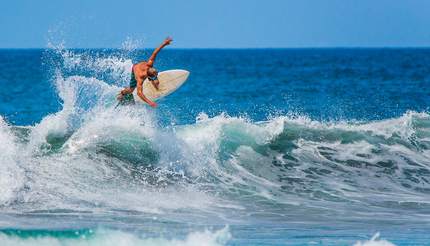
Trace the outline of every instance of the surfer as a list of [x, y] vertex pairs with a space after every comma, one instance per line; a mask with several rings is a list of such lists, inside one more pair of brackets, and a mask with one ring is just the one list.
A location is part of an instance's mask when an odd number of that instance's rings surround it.
[[142, 86], [145, 79], [147, 78], [158, 91], [159, 82], [157, 76], [158, 72], [153, 66], [157, 55], [161, 50], [161, 49], [170, 44], [173, 40], [168, 36], [158, 48], [156, 48], [148, 60], [149, 61], [143, 61], [133, 65], [132, 68], [130, 82], [129, 86], [120, 91], [117, 97], [119, 104], [125, 105], [134, 104], [134, 98], [132, 93], [137, 86], [137, 94], [141, 99], [147, 103], [152, 107], [157, 107], [157, 104], [145, 96], [142, 91]]

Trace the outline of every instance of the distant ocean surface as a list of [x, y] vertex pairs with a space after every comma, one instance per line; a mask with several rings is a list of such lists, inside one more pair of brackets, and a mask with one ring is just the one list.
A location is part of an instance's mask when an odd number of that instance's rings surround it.
[[167, 48], [159, 54], [155, 65], [159, 70], [186, 69], [191, 73], [187, 82], [175, 93], [159, 101], [156, 109], [141, 105], [116, 107], [115, 96], [123, 86], [127, 86], [132, 64], [149, 57], [151, 51], [136, 49], [92, 49], [86, 50], [57, 48], [44, 50], [0, 50], [0, 245], [301, 245], [430, 245], [430, 49], [212, 49], [180, 50]]

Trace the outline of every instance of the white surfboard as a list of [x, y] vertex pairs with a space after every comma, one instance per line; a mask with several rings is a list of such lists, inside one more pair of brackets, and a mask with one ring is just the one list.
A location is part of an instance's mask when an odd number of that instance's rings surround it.
[[[155, 101], [166, 96], [170, 94], [179, 88], [187, 79], [189, 75], [189, 72], [185, 70], [176, 69], [174, 70], [170, 70], [159, 72], [158, 75], [159, 85], [157, 90], [149, 80], [145, 79], [142, 90], [144, 95], [151, 100]], [[137, 90], [135, 90], [133, 94], [134, 94], [135, 100], [139, 102], [143, 102], [137, 95]]]

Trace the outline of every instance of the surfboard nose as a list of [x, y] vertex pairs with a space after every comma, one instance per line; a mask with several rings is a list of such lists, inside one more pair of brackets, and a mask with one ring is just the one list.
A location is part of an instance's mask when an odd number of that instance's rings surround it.
[[190, 73], [189, 71], [183, 70], [185, 75], [185, 79], [187, 79]]
[[175, 70], [171, 70], [169, 71], [173, 71], [178, 75], [182, 77], [184, 77], [185, 81], [187, 79], [190, 73], [189, 71], [181, 69], [173, 69]]

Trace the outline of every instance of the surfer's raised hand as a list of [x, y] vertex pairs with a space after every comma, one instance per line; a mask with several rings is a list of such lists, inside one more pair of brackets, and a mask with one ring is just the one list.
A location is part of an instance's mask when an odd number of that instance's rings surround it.
[[170, 45], [173, 40], [171, 37], [168, 37], [164, 40], [163, 45], [168, 46], [166, 45]]
[[147, 65], [149, 66], [153, 66], [153, 64], [157, 55], [160, 51], [161, 49], [170, 44], [173, 40], [171, 37], [167, 37], [159, 47], [155, 49], [151, 56], [148, 60]]

